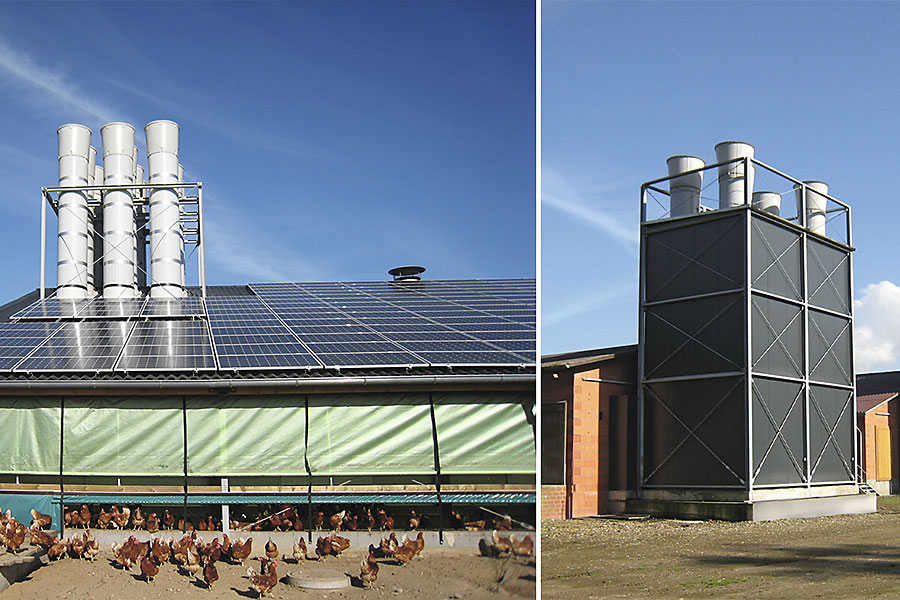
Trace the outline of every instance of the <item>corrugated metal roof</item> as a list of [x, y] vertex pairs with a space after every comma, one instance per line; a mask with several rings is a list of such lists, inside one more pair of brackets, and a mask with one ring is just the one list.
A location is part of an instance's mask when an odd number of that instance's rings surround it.
[[894, 392], [892, 393], [887, 393], [867, 395], [857, 397], [857, 413], [868, 413], [898, 396], [898, 393]]

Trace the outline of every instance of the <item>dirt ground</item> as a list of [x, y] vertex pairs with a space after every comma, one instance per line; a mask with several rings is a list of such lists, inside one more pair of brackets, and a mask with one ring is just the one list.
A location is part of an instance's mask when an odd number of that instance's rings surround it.
[[897, 497], [879, 498], [879, 513], [765, 522], [682, 522], [671, 520], [623, 521], [588, 519], [542, 522], [541, 593], [546, 599], [675, 598], [900, 598], [900, 502]]
[[[386, 559], [381, 559], [376, 583], [371, 591], [355, 586], [338, 590], [306, 590], [285, 585], [284, 580], [273, 589], [272, 597], [281, 599], [345, 598], [461, 599], [534, 598], [536, 594], [535, 565], [512, 560], [504, 565], [503, 560], [479, 557], [476, 549], [427, 549], [405, 566], [399, 566]], [[149, 585], [141, 578], [139, 566], [129, 572], [115, 567], [110, 563], [111, 553], [104, 548], [99, 559], [93, 563], [66, 559], [41, 567], [25, 580], [14, 584], [0, 595], [3, 600], [46, 598], [81, 600], [147, 600], [161, 598], [255, 598], [246, 575], [247, 566], [259, 567], [259, 561], [247, 561], [246, 566], [216, 563], [220, 579], [214, 585], [212, 592], [194, 578], [178, 574], [175, 564], [161, 565], [159, 573]], [[299, 566], [291, 560], [278, 562], [277, 572], [282, 578], [289, 573], [298, 574], [328, 573], [358, 576], [364, 550], [351, 548], [339, 557], [329, 558], [321, 564], [310, 560]], [[506, 576], [498, 587], [498, 573]]]

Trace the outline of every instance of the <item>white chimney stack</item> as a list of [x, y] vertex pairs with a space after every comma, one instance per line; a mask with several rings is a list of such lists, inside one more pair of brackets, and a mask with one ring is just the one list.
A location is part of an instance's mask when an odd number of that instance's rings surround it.
[[780, 216], [781, 196], [779, 193], [771, 191], [759, 191], [752, 194], [752, 203], [753, 207], [776, 216]]
[[[824, 196], [828, 194], [828, 184], [820, 181], [804, 181], [806, 192], [806, 226], [809, 231], [816, 234], [825, 235], [827, 200], [828, 199]], [[794, 187], [797, 206], [797, 211], [798, 217], [802, 214], [803, 209], [802, 194], [802, 187], [796, 184]], [[798, 224], [802, 222], [798, 219]]]
[[[670, 193], [670, 217], [678, 217], [696, 214], [700, 212], [700, 192], [702, 187], [703, 171], [669, 179]], [[699, 157], [678, 155], [667, 159], [669, 177], [705, 167], [705, 162]]]
[[[752, 195], [755, 172], [755, 168], [751, 163], [748, 175], [744, 173], [745, 168], [744, 161], [739, 161], [718, 167], [719, 185], [719, 208], [724, 209], [739, 206], [746, 204], [745, 193], [745, 183], [748, 187]], [[754, 158], [754, 147], [748, 143], [736, 141], [726, 141], [715, 145], [716, 159], [718, 163], [745, 157]]]
[[[95, 234], [94, 211], [92, 207], [88, 206], [87, 213], [87, 242], [86, 263], [87, 293], [90, 298], [96, 295], [94, 280], [94, 270], [93, 266], [94, 256], [94, 242]], [[95, 185], [95, 177], [97, 149], [93, 146], [90, 146], [90, 150], [88, 166], [88, 185], [91, 186]], [[86, 197], [89, 201], [96, 197], [96, 192], [91, 191], [86, 194]]]
[[[57, 297], [65, 299], [82, 299], [87, 297], [88, 291], [87, 271], [88, 241], [88, 209], [86, 192], [82, 191], [60, 192], [58, 203], [58, 234]], [[88, 168], [90, 156], [90, 142], [91, 130], [83, 125], [73, 124], [60, 126], [58, 132], [59, 187], [80, 187], [88, 184]]]
[[[133, 298], [137, 295], [134, 285], [135, 278], [134, 247], [134, 218], [133, 199], [130, 189], [107, 191], [103, 202], [104, 242], [104, 274], [103, 297], [115, 299]], [[104, 184], [108, 186], [133, 184], [134, 163], [133, 159], [134, 147], [134, 128], [130, 124], [117, 122], [104, 125], [101, 129], [104, 164]]]
[[[181, 298], [185, 296], [184, 281], [184, 238], [180, 217], [179, 195], [174, 188], [158, 188], [152, 190], [150, 196], [150, 275], [151, 297], [165, 299]], [[159, 120], [146, 124], [145, 131], [147, 143], [149, 184], [179, 183], [178, 144], [179, 126], [171, 121]]]

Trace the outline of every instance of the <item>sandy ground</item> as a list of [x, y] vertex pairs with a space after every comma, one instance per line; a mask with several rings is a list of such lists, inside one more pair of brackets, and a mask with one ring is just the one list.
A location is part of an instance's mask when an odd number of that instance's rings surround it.
[[[534, 598], [536, 593], [535, 566], [519, 560], [505, 563], [501, 560], [479, 557], [475, 548], [427, 549], [405, 567], [381, 558], [377, 581], [371, 590], [353, 586], [338, 590], [306, 590], [289, 586], [282, 581], [273, 589], [272, 597], [283, 599], [303, 598], [368, 598], [449, 599]], [[64, 559], [42, 567], [25, 580], [14, 584], [0, 595], [3, 600], [50, 598], [80, 600], [147, 600], [161, 598], [255, 598], [246, 575], [247, 565], [258, 569], [258, 561], [248, 561], [245, 566], [216, 563], [220, 578], [210, 592], [202, 582], [178, 573], [175, 564], [161, 565], [159, 573], [149, 585], [141, 578], [139, 566], [130, 572], [115, 567], [110, 563], [111, 553], [104, 548], [100, 558], [92, 563], [69, 559]], [[345, 574], [358, 577], [364, 550], [351, 548], [339, 557], [332, 557], [321, 563], [309, 560], [299, 566], [291, 560], [278, 562], [277, 573], [283, 577], [288, 574]], [[498, 586], [498, 573], [506, 575]]]
[[547, 599], [634, 598], [900, 598], [900, 506], [891, 500], [881, 501], [879, 513], [753, 523], [705, 522], [682, 522], [670, 520], [624, 521], [589, 519], [566, 521], [546, 521], [542, 523], [542, 597]]

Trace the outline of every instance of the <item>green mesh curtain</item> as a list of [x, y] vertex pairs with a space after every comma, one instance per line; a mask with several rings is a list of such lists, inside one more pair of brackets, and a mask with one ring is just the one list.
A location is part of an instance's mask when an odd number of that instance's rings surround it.
[[487, 392], [483, 393], [467, 392], [433, 393], [442, 474], [532, 474], [536, 472], [535, 436], [532, 424], [534, 412], [534, 393]]
[[308, 459], [312, 473], [331, 475], [396, 474], [431, 474], [435, 473], [431, 417], [427, 393], [385, 393], [381, 394], [309, 395], [309, 432]]
[[188, 470], [190, 474], [213, 476], [263, 475], [282, 476], [306, 474], [304, 462], [305, 412], [303, 396], [284, 396], [223, 397], [219, 398], [191, 397], [187, 398], [188, 444]]
[[64, 473], [72, 475], [169, 475], [183, 473], [183, 441], [182, 404], [180, 398], [138, 397], [110, 397], [88, 398], [66, 397], [64, 421]]
[[3, 438], [0, 442], [0, 472], [9, 473], [50, 474], [59, 472], [60, 399], [56, 398], [31, 397], [27, 398], [0, 396], [0, 429], [3, 433]]

